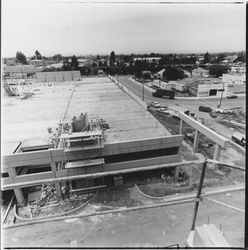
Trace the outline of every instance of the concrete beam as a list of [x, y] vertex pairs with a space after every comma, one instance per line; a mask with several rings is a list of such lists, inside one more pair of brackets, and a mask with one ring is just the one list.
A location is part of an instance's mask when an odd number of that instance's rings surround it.
[[103, 172], [99, 172], [91, 174], [87, 174], [72, 176], [68, 176], [57, 178], [52, 178], [48, 179], [40, 180], [29, 181], [21, 183], [16, 183], [2, 186], [2, 190], [8, 190], [16, 188], [34, 186], [39, 185], [50, 182], [57, 182], [75, 180], [84, 179], [97, 178], [101, 178], [101, 177], [114, 175], [130, 173], [135, 172], [145, 171], [159, 169], [169, 167], [182, 166], [194, 164], [201, 164], [204, 162], [202, 161], [196, 160], [198, 161], [185, 161], [173, 163], [165, 164], [154, 165], [129, 169], [124, 169], [113, 171]]
[[245, 173], [246, 169], [246, 168], [241, 166], [237, 166], [229, 163], [222, 162], [216, 161], [218, 160], [207, 159], [208, 164], [209, 163], [213, 163], [227, 166], [231, 168], [236, 169], [242, 171], [244, 171]]
[[226, 148], [228, 145], [229, 139], [228, 139], [212, 130], [207, 127], [194, 119], [185, 114], [181, 112], [179, 112], [178, 117], [188, 124], [213, 141], [219, 145], [223, 148]]

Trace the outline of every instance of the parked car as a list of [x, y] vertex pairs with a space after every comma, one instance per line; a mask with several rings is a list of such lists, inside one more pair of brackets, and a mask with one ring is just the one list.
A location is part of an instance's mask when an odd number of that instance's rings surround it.
[[165, 108], [159, 108], [157, 109], [156, 110], [156, 111], [164, 114], [169, 115], [169, 110]]
[[204, 125], [205, 123], [205, 122], [204, 118], [198, 118], [197, 121]]
[[212, 111], [212, 108], [204, 106], [199, 106], [199, 111], [205, 112], [209, 112], [208, 113]]
[[230, 99], [238, 98], [238, 96], [233, 94], [230, 94], [226, 96], [229, 100]]
[[217, 118], [217, 116], [218, 116], [216, 112], [210, 112], [209, 115], [213, 118]]
[[232, 114], [233, 112], [233, 111], [229, 109], [225, 109], [217, 108], [216, 110], [215, 108], [215, 113], [224, 114]]
[[191, 113], [188, 115], [194, 119], [196, 119], [196, 114], [195, 113]]
[[157, 108], [161, 108], [161, 104], [160, 104], [157, 102], [150, 102], [149, 105], [151, 107]]
[[169, 107], [163, 104], [161, 104], [161, 108], [169, 109], [167, 108]]

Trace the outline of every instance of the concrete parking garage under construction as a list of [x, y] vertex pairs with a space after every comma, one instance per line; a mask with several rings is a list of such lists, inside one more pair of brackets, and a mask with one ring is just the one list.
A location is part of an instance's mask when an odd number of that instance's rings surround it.
[[[76, 181], [73, 188], [80, 188], [84, 187], [80, 181], [86, 177], [92, 181], [109, 174], [116, 175], [122, 170], [138, 171], [151, 166], [163, 169], [164, 164], [180, 162], [180, 149], [182, 142], [182, 135], [172, 135], [141, 106], [108, 78], [85, 78], [79, 82], [70, 82], [47, 84], [38, 84], [32, 90], [35, 95], [25, 100], [16, 99], [5, 105], [5, 124], [3, 134], [3, 146], [4, 152], [2, 173], [5, 177], [3, 181], [3, 190], [13, 189], [19, 205], [26, 202], [21, 188], [40, 185], [49, 182], [54, 182], [58, 197], [62, 197], [61, 188], [68, 181]], [[74, 119], [80, 115], [84, 117], [84, 121], [89, 129], [83, 131], [62, 129], [65, 124], [70, 127]], [[108, 124], [108, 128], [103, 130], [93, 126], [103, 120]]]

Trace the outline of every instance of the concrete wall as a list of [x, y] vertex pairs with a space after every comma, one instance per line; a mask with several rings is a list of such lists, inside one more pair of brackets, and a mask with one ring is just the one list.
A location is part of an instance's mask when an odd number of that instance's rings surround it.
[[68, 169], [59, 170], [55, 172], [55, 173], [51, 171], [47, 172], [32, 174], [28, 174], [17, 176], [14, 178], [9, 177], [7, 178], [3, 178], [2, 181], [3, 185], [33, 181], [40, 180], [63, 177], [70, 176], [75, 176], [84, 174], [88, 174], [100, 172], [105, 172], [117, 170], [137, 168], [141, 168], [147, 166], [161, 165], [161, 169], [163, 164], [166, 164], [180, 161], [179, 155], [172, 155], [170, 156], [158, 157], [154, 158], [144, 159], [139, 160], [122, 162], [95, 166], [84, 167]]
[[37, 82], [55, 82], [72, 81], [76, 81], [80, 79], [81, 75], [80, 76], [80, 71], [60, 71], [56, 72], [40, 72], [36, 73], [36, 76]]
[[134, 152], [138, 152], [152, 150], [156, 149], [165, 148], [180, 147], [182, 143], [182, 139], [183, 139], [182, 135], [172, 135], [174, 136], [169, 136], [161, 138], [157, 138], [141, 140], [118, 143], [105, 144], [104, 148], [103, 153], [104, 156], [118, 154], [122, 154]]

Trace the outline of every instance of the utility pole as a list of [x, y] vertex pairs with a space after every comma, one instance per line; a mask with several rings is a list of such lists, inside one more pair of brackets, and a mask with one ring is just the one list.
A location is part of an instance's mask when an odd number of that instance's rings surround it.
[[195, 225], [197, 216], [198, 209], [201, 197], [201, 194], [203, 182], [205, 174], [207, 163], [206, 159], [203, 164], [202, 169], [199, 185], [197, 193], [195, 205], [194, 209], [193, 220], [191, 228], [191, 232], [192, 231], [195, 229]]
[[[224, 90], [224, 83], [222, 83], [223, 88], [222, 89], [221, 93], [220, 104], [216, 107], [220, 108], [221, 108], [221, 104]], [[220, 107], [218, 107], [218, 106], [219, 106]]]
[[144, 78], [143, 80], [143, 89], [142, 94], [143, 92], [142, 97], [143, 102], [144, 100]]

